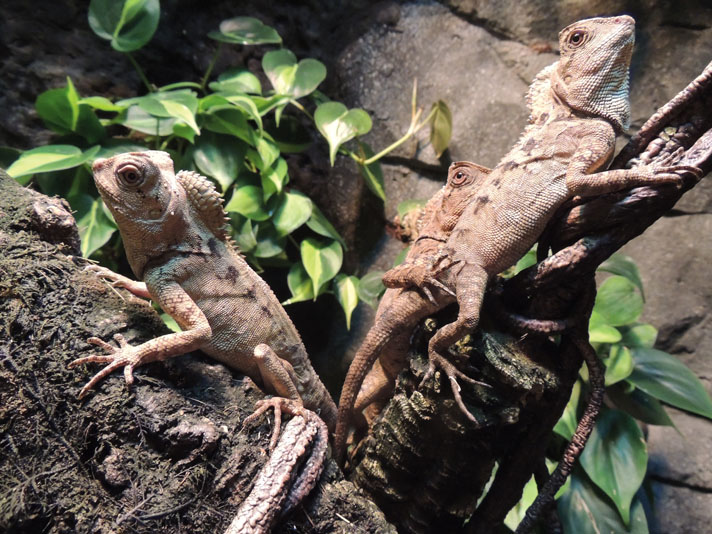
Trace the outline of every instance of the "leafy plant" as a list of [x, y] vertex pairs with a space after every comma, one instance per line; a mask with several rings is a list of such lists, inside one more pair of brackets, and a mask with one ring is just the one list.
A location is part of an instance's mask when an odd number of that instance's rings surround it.
[[[643, 285], [637, 267], [631, 258], [618, 254], [602, 264], [598, 271], [612, 273], [600, 286], [589, 326], [590, 341], [605, 365], [606, 402], [570, 481], [558, 497], [558, 510], [566, 533], [648, 533], [648, 528], [642, 498], [648, 458], [647, 445], [639, 424], [674, 426], [665, 409], [664, 404], [712, 419], [712, 400], [698, 378], [674, 356], [653, 348], [658, 332], [652, 325], [638, 322], [644, 303]], [[571, 439], [582, 411], [588, 384], [585, 368], [579, 377], [564, 413], [554, 429], [561, 442]], [[514, 529], [522, 518], [527, 506], [523, 502], [508, 515], [506, 524]], [[536, 486], [532, 480], [525, 495], [529, 505], [536, 497]], [[534, 260], [531, 253], [516, 268], [521, 269]]]
[[314, 126], [327, 142], [332, 166], [338, 153], [355, 160], [371, 191], [385, 201], [383, 177], [378, 160], [426, 125], [431, 125], [431, 144], [439, 154], [446, 148], [451, 132], [451, 115], [444, 101], [436, 103], [424, 119], [416, 105], [414, 88], [411, 125], [400, 139], [377, 154], [360, 138], [373, 128], [368, 113], [329, 100], [316, 89], [327, 76], [325, 65], [313, 58], [299, 59], [285, 47], [266, 52], [262, 58], [262, 70], [272, 89], [264, 89], [257, 75], [242, 67], [231, 68], [209, 81], [222, 45], [281, 45], [282, 39], [274, 29], [251, 17], [239, 17], [223, 21], [219, 29], [207, 35], [218, 43], [209, 67], [200, 81], [179, 81], [160, 88], [152, 85], [131, 53], [149, 43], [159, 23], [160, 0], [91, 0], [88, 15], [90, 28], [115, 50], [125, 54], [136, 69], [148, 93], [116, 102], [100, 96], [81, 97], [69, 77], [65, 87], [48, 90], [38, 96], [34, 107], [48, 128], [56, 133], [58, 143], [25, 151], [9, 167], [7, 172], [24, 184], [33, 180], [44, 193], [64, 195], [76, 211], [81, 233], [83, 254], [111, 264], [120, 250], [115, 223], [101, 202], [91, 180], [90, 166], [95, 158], [149, 148], [169, 151], [178, 168], [196, 170], [216, 181], [224, 196], [235, 240], [250, 263], [258, 269], [267, 266], [289, 267], [288, 283], [292, 296], [284, 304], [313, 299], [325, 293], [333, 293], [345, 312], [347, 325], [359, 300], [361, 280], [340, 272], [345, 244], [338, 232], [309, 198], [290, 186], [286, 154], [302, 151], [312, 143], [312, 132], [304, 124]]

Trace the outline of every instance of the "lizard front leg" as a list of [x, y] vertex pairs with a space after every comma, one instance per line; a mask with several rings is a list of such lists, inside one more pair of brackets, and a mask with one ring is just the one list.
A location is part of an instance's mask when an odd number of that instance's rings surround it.
[[444, 356], [450, 347], [468, 333], [475, 330], [479, 322], [481, 308], [488, 281], [488, 274], [482, 267], [474, 263], [466, 263], [459, 271], [456, 276], [457, 300], [459, 308], [458, 317], [455, 321], [440, 328], [430, 341], [428, 350], [429, 354], [429, 368], [420, 384], [430, 379], [438, 368], [444, 371], [450, 382], [455, 400], [463, 414], [474, 423], [478, 424], [477, 420], [465, 406], [460, 393], [460, 387], [457, 380], [459, 378], [473, 384], [486, 385], [467, 376], [458, 369]]
[[591, 173], [595, 168], [596, 164], [585, 150], [579, 157], [573, 158], [567, 169], [566, 176], [566, 185], [571, 195], [592, 196], [605, 194], [633, 187], [671, 183], [679, 184], [682, 180], [681, 173], [691, 173], [697, 177], [702, 175], [702, 170], [694, 166], [674, 163], [676, 159], [682, 154], [683, 148], [663, 159], [655, 165], [643, 165], [630, 169], [618, 169]]
[[117, 287], [124, 288], [136, 296], [148, 299], [152, 298], [145, 283], [133, 280], [127, 277], [117, 273], [105, 267], [97, 265], [88, 265], [84, 270], [95, 274], [99, 277], [110, 282], [112, 287]]
[[113, 337], [120, 344], [118, 349], [95, 337], [88, 338], [88, 342], [101, 347], [111, 354], [105, 355], [92, 355], [76, 359], [69, 364], [70, 368], [94, 362], [107, 363], [109, 364], [93, 377], [79, 392], [80, 399], [101, 380], [118, 368], [124, 367], [124, 374], [127, 385], [133, 384], [133, 371], [135, 367], [154, 361], [159, 361], [200, 348], [209, 342], [212, 334], [210, 326], [204, 314], [178, 283], [172, 282], [163, 285], [158, 289], [156, 297], [161, 307], [175, 319], [184, 331], [161, 336], [137, 346], [132, 346], [119, 334]]

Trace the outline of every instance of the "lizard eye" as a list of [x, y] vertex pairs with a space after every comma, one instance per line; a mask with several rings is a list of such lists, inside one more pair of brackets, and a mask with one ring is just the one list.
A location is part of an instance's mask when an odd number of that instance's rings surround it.
[[570, 35], [568, 39], [569, 44], [574, 46], [578, 46], [582, 44], [585, 40], [586, 36], [586, 32], [582, 30], [577, 30]]
[[454, 186], [460, 186], [464, 184], [468, 181], [468, 173], [461, 171], [459, 171], [451, 177], [450, 184]]
[[133, 164], [127, 163], [116, 169], [115, 173], [118, 179], [125, 185], [131, 187], [135, 187], [141, 184], [144, 180], [144, 176], [140, 169]]

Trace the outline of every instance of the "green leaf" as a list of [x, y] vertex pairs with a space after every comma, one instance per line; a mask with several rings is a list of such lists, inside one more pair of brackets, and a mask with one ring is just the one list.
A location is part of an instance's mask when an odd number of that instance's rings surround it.
[[43, 172], [48, 172], [76, 167], [85, 163], [93, 159], [99, 150], [100, 146], [95, 146], [83, 151], [72, 145], [48, 145], [23, 152], [19, 159], [14, 162], [6, 171], [9, 175], [15, 178], [22, 176]]
[[608, 325], [603, 317], [594, 309], [592, 312], [589, 324], [589, 341], [592, 343], [616, 343], [621, 341], [622, 337], [620, 331], [616, 328]]
[[232, 68], [225, 71], [218, 76], [217, 81], [212, 82], [208, 85], [212, 91], [236, 94], [246, 93], [255, 94], [261, 94], [261, 85], [259, 80], [255, 75], [245, 68]]
[[305, 96], [313, 92], [326, 76], [326, 68], [320, 61], [310, 58], [305, 59], [297, 63], [296, 56], [286, 48], [265, 53], [262, 60], [262, 67], [275, 90], [277, 94], [290, 96], [293, 100]]
[[281, 254], [284, 250], [286, 242], [286, 238], [279, 236], [272, 225], [267, 223], [261, 223], [257, 231], [257, 245], [254, 250], [253, 254], [259, 258], [272, 258]]
[[203, 128], [218, 133], [229, 134], [241, 139], [253, 147], [257, 141], [257, 136], [253, 128], [248, 125], [245, 112], [242, 109], [232, 108], [212, 109], [204, 115], [205, 123], [204, 121]]
[[225, 207], [225, 212], [236, 212], [250, 219], [258, 221], [265, 221], [271, 216], [263, 201], [263, 194], [261, 188], [253, 185], [248, 185], [235, 189], [229, 201]]
[[219, 27], [219, 31], [213, 31], [208, 33], [208, 37], [218, 41], [236, 44], [247, 45], [270, 44], [280, 44], [282, 41], [278, 33], [271, 27], [266, 25], [258, 19], [251, 17], [236, 17], [222, 21]]
[[515, 531], [517, 526], [525, 516], [527, 510], [535, 500], [538, 494], [537, 487], [534, 477], [531, 477], [524, 487], [521, 498], [517, 504], [512, 508], [509, 511], [504, 521], [505, 526], [509, 528], [511, 531]]
[[262, 112], [258, 108], [254, 100], [256, 97], [250, 97], [243, 95], [227, 95], [223, 97], [231, 104], [245, 112], [247, 116], [256, 122], [261, 136], [262, 135], [263, 125], [261, 116]]
[[181, 103], [170, 100], [165, 100], [163, 105], [170, 116], [176, 118], [180, 124], [181, 122], [187, 125], [196, 135], [200, 135], [200, 129], [196, 122], [194, 113], [188, 107]]
[[[373, 193], [384, 202], [386, 201], [385, 188], [382, 168], [379, 162], [377, 161], [368, 165], [359, 165], [359, 170], [364, 179], [367, 186], [371, 191]], [[359, 147], [361, 151], [361, 155], [364, 159], [368, 159], [374, 156], [374, 152], [368, 144], [359, 141]]]
[[712, 419], [712, 400], [699, 379], [681, 362], [675, 357], [662, 351], [650, 348], [634, 347], [631, 351], [634, 363], [634, 368], [628, 380], [645, 392], [661, 401], [686, 411]]
[[160, 7], [159, 0], [91, 0], [89, 8], [88, 18], [90, 27], [98, 36], [111, 42], [112, 49], [123, 52], [130, 52], [138, 49], [145, 45], [151, 39], [157, 28], [160, 15]]
[[358, 135], [363, 135], [370, 131], [372, 124], [370, 116], [361, 109], [354, 109], [348, 110], [343, 104], [336, 102], [327, 102], [318, 106], [313, 117], [318, 129], [327, 140], [330, 148], [330, 160], [333, 167], [336, 154], [340, 146]]
[[629, 347], [643, 347], [652, 348], [654, 345], [657, 338], [658, 331], [655, 327], [649, 324], [634, 324], [636, 325], [625, 326], [620, 328], [622, 336], [621, 343]]
[[302, 225], [311, 217], [312, 211], [312, 201], [305, 195], [298, 191], [293, 190], [282, 195], [273, 213], [272, 220], [278, 235], [285, 236], [291, 233]]
[[626, 528], [619, 515], [604, 494], [589, 481], [585, 475], [576, 469], [571, 478], [571, 489], [557, 501], [558, 512], [564, 528], [564, 532], [570, 534], [648, 534], [648, 527], [644, 509], [639, 499], [635, 497], [631, 506], [630, 525]]
[[283, 158], [279, 157], [271, 166], [261, 171], [260, 175], [264, 198], [266, 202], [269, 198], [269, 197], [276, 193], [281, 193], [284, 185], [288, 182], [288, 167], [286, 162]]
[[309, 228], [317, 234], [337, 240], [341, 244], [344, 249], [347, 249], [345, 242], [338, 232], [335, 228], [318, 208], [314, 203], [312, 206], [312, 214], [306, 223]]
[[398, 204], [397, 209], [398, 216], [402, 219], [405, 215], [411, 211], [415, 210], [419, 210], [423, 208], [427, 202], [427, 199], [408, 199], [403, 201]]
[[160, 313], [160, 317], [169, 329], [174, 332], [180, 332], [182, 331], [180, 327], [173, 317], [167, 313], [163, 312], [164, 313]]
[[629, 348], [618, 344], [610, 346], [609, 357], [604, 360], [606, 366], [605, 377], [605, 385], [609, 386], [627, 378], [631, 373], [633, 369], [633, 361]]
[[444, 101], [439, 100], [432, 105], [435, 112], [431, 122], [430, 141], [438, 159], [448, 147], [452, 134], [452, 115], [450, 109]]
[[561, 417], [557, 422], [554, 428], [554, 432], [561, 436], [566, 440], [570, 440], [574, 434], [578, 423], [577, 413], [581, 395], [581, 382], [579, 378], [574, 384], [570, 398]]
[[626, 386], [631, 387], [628, 383], [622, 383], [606, 389], [606, 396], [619, 408], [625, 411], [630, 415], [647, 424], [667, 426], [675, 426], [662, 405], [658, 400], [639, 389], [635, 388], [630, 392], [626, 392]]
[[193, 159], [199, 170], [207, 175], [216, 179], [224, 192], [234, 182], [243, 163], [247, 148], [244, 143], [232, 137], [215, 133], [207, 130], [197, 139], [193, 153]]
[[292, 295], [292, 297], [281, 303], [285, 305], [314, 299], [313, 286], [309, 276], [301, 263], [294, 263], [290, 268], [287, 278], [287, 283]]
[[361, 277], [358, 287], [358, 293], [359, 299], [365, 302], [375, 310], [378, 306], [378, 301], [380, 297], [386, 289], [382, 281], [384, 271], [372, 271]]
[[74, 131], [79, 115], [78, 95], [68, 77], [68, 85], [62, 88], [52, 89], [45, 91], [38, 96], [35, 102], [35, 108], [38, 114], [43, 120], [47, 127], [58, 133], [65, 134]]
[[229, 214], [232, 226], [237, 230], [233, 237], [240, 251], [247, 254], [253, 251], [257, 245], [257, 234], [254, 228], [253, 228], [251, 220], [234, 212]]
[[599, 266], [598, 270], [612, 273], [613, 274], [623, 276], [633, 283], [640, 291], [641, 295], [644, 301], [644, 294], [643, 285], [639, 270], [637, 266], [632, 258], [623, 254], [618, 253], [613, 255]]
[[318, 294], [321, 286], [333, 278], [338, 272], [341, 267], [343, 256], [343, 251], [339, 243], [336, 241], [325, 242], [315, 238], [307, 238], [301, 242], [300, 249], [302, 262], [313, 283], [314, 294]]
[[527, 252], [523, 257], [518, 260], [513, 269], [512, 276], [537, 263], [537, 249], [535, 245], [534, 247]]
[[599, 289], [596, 297], [595, 308], [596, 312], [601, 315], [606, 324], [613, 326], [620, 326], [630, 324], [636, 321], [640, 315], [643, 307], [643, 300], [635, 285], [631, 281], [624, 277], [620, 276], [612, 276], [605, 280]]
[[352, 313], [358, 303], [358, 289], [359, 281], [356, 276], [348, 276], [344, 274], [339, 274], [334, 279], [333, 285], [336, 297], [345, 313], [346, 319], [347, 330], [350, 330], [350, 325]]
[[256, 145], [257, 151], [260, 157], [260, 162], [257, 162], [257, 165], [260, 170], [264, 170], [269, 168], [280, 156], [279, 148], [274, 143], [267, 139], [262, 138], [257, 141]]
[[616, 505], [626, 526], [630, 523], [630, 506], [633, 498], [640, 487], [646, 472], [648, 456], [646, 444], [641, 431], [634, 419], [625, 413], [615, 410], [606, 409], [601, 412], [590, 438], [580, 458], [581, 464], [591, 480], [609, 496]]
[[116, 230], [116, 225], [106, 215], [103, 209], [101, 198], [94, 199], [85, 193], [73, 199], [73, 205], [78, 210], [76, 216], [78, 226], [81, 240], [81, 252], [84, 257], [88, 257], [95, 251], [102, 247], [111, 237]]
[[175, 118], [159, 118], [152, 115], [137, 105], [132, 105], [114, 121], [133, 130], [154, 136], [166, 136], [173, 133], [173, 127], [177, 121]]

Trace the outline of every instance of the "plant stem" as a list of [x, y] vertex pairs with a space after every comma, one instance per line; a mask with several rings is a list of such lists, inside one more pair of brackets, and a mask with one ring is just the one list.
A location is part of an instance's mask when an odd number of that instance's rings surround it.
[[360, 160], [353, 156], [352, 157], [358, 162], [363, 165], [370, 165], [401, 145], [431, 120], [437, 108], [433, 108], [423, 121], [419, 123], [417, 123], [419, 117], [422, 110], [420, 110], [414, 115], [409, 128], [405, 135], [373, 156], [365, 160]]
[[149, 93], [153, 92], [153, 89], [150, 83], [145, 74], [138, 63], [130, 52], [125, 52], [128, 58], [134, 67], [138, 74], [141, 80], [146, 87]]
[[290, 103], [296, 107], [301, 111], [312, 121], [314, 120], [313, 116], [305, 109], [303, 105], [295, 100], [290, 100]]
[[210, 76], [220, 54], [223, 42], [218, 42], [218, 45], [214, 53], [210, 63], [201, 81], [201, 88], [205, 93], [207, 83]]

